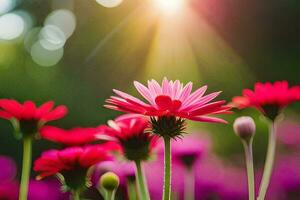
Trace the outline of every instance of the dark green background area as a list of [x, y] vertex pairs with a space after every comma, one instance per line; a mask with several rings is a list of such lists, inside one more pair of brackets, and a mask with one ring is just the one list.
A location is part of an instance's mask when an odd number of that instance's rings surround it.
[[[135, 79], [144, 83], [152, 75], [143, 74], [145, 62], [158, 24], [153, 23], [144, 37], [134, 48], [130, 45], [136, 40], [135, 29], [144, 29], [142, 25], [131, 29], [131, 24], [139, 18], [133, 17], [100, 48], [90, 60], [86, 60], [101, 41], [140, 4], [143, 0], [125, 0], [119, 7], [110, 9], [102, 7], [94, 1], [75, 0], [73, 11], [77, 19], [77, 26], [73, 36], [66, 42], [64, 58], [54, 67], [41, 67], [34, 63], [29, 55], [24, 49], [22, 41], [14, 42], [0, 42], [0, 49], [14, 48], [16, 53], [0, 64], [0, 98], [12, 98], [22, 101], [29, 99], [40, 104], [48, 100], [53, 100], [58, 104], [65, 104], [69, 109], [69, 114], [63, 119], [51, 124], [66, 128], [77, 126], [96, 126], [105, 122], [120, 113], [102, 108], [106, 98], [112, 94], [112, 87], [137, 95], [132, 83]], [[252, 88], [255, 82], [262, 81], [288, 80], [291, 85], [299, 84], [300, 68], [300, 0], [264, 0], [222, 0], [191, 0], [191, 5], [214, 29], [219, 35], [244, 62], [243, 66], [235, 67], [246, 67], [254, 76], [249, 77], [236, 71], [229, 71], [231, 63], [213, 69], [210, 63], [202, 62], [201, 57], [197, 50], [197, 44], [193, 44], [195, 57], [198, 65], [201, 79], [194, 81], [194, 88], [207, 83], [210, 92], [219, 90], [223, 91], [219, 99], [229, 100], [235, 95], [239, 95], [244, 87]], [[267, 137], [265, 124], [256, 111], [249, 109], [230, 116], [224, 117], [230, 121], [230, 125], [223, 125], [192, 123], [190, 130], [200, 128], [209, 131], [214, 140], [215, 151], [230, 162], [240, 153], [242, 148], [240, 142], [233, 133], [231, 124], [236, 116], [243, 115], [250, 115], [254, 116], [258, 125], [258, 130], [255, 140], [255, 157], [258, 163], [262, 161]], [[12, 156], [20, 164], [22, 144], [13, 138], [13, 130], [9, 122], [0, 119], [0, 154]], [[35, 17], [37, 26], [42, 26], [44, 19], [52, 10], [50, 1], [26, 0], [21, 3], [18, 8], [27, 10]], [[34, 157], [38, 156], [43, 150], [56, 146], [50, 142], [38, 140], [34, 146]], [[171, 70], [155, 77], [159, 81], [165, 76], [172, 80], [183, 76]], [[286, 113], [293, 118], [299, 118], [300, 106], [295, 104], [290, 107]], [[185, 74], [185, 82], [194, 74]]]

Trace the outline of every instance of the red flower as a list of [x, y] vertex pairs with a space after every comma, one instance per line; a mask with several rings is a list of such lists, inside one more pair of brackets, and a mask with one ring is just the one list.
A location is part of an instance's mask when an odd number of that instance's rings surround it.
[[21, 131], [24, 134], [31, 135], [37, 133], [39, 128], [46, 122], [56, 120], [61, 118], [65, 116], [67, 112], [67, 108], [61, 105], [53, 109], [54, 103], [53, 101], [49, 101], [45, 103], [38, 107], [31, 101], [26, 101], [22, 104], [14, 100], [8, 99], [0, 99], [0, 118], [11, 120], [17, 132]]
[[145, 130], [150, 126], [148, 120], [144, 117], [140, 115], [132, 114], [125, 114], [127, 115], [122, 115], [113, 120], [108, 121], [109, 126], [101, 126], [99, 129], [100, 132], [98, 136], [99, 139], [109, 139], [118, 143], [119, 143], [123, 150], [126, 158], [130, 160], [146, 160], [149, 156], [153, 149], [158, 138]]
[[287, 81], [277, 81], [273, 84], [269, 83], [270, 82], [264, 83], [256, 83], [253, 91], [249, 89], [243, 89], [243, 96], [238, 96], [233, 98], [233, 104], [239, 107], [239, 108], [254, 107], [261, 111], [265, 115], [274, 120], [282, 109], [291, 103], [298, 101], [300, 101], [300, 86], [294, 86], [289, 88]]
[[52, 110], [54, 103], [53, 101], [49, 101], [43, 104], [39, 107], [36, 107], [35, 103], [31, 101], [25, 101], [23, 105], [18, 102], [14, 100], [8, 99], [1, 99], [0, 102], [0, 117], [5, 119], [9, 119], [9, 120], [13, 118], [20, 120], [33, 120], [46, 122], [56, 120], [61, 118], [65, 116], [67, 112], [67, 108], [64, 106], [59, 106]]
[[36, 160], [34, 164], [34, 170], [40, 173], [39, 178], [42, 178], [60, 173], [67, 176], [68, 172], [86, 171], [90, 167], [102, 161], [105, 161], [110, 159], [108, 152], [109, 147], [100, 145], [92, 145], [94, 146], [76, 147], [71, 147], [61, 150], [50, 150], [43, 153], [41, 157]]
[[40, 133], [43, 138], [54, 142], [61, 143], [67, 146], [81, 146], [92, 142], [96, 140], [96, 134], [99, 132], [97, 128], [85, 128], [77, 127], [72, 129], [66, 130], [59, 128], [51, 126], [44, 126], [40, 131]]
[[174, 81], [168, 81], [165, 77], [161, 86], [154, 80], [148, 81], [148, 87], [146, 87], [140, 83], [135, 81], [134, 84], [139, 93], [150, 103], [148, 104], [128, 94], [117, 90], [113, 90], [117, 95], [109, 98], [106, 102], [109, 104], [104, 107], [116, 110], [131, 113], [135, 113], [150, 116], [173, 116], [198, 121], [207, 122], [226, 123], [226, 121], [222, 119], [209, 116], [212, 114], [225, 114], [229, 113], [230, 106], [224, 106], [225, 100], [210, 102], [220, 94], [220, 92], [216, 92], [203, 96], [208, 86], [204, 86], [192, 93], [192, 83], [190, 82], [184, 86], [179, 80]]

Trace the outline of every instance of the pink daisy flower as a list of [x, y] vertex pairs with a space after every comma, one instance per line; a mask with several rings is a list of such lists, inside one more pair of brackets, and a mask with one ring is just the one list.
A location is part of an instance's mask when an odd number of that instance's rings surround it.
[[42, 137], [43, 138], [54, 142], [63, 144], [67, 146], [80, 146], [93, 142], [97, 140], [96, 135], [99, 131], [98, 128], [86, 128], [78, 127], [67, 130], [59, 128], [52, 126], [43, 126], [45, 127], [41, 128], [40, 133]]
[[144, 117], [140, 115], [130, 114], [126, 114], [118, 117], [114, 120], [110, 120], [108, 123], [109, 126], [100, 126], [99, 131], [98, 139], [108, 139], [117, 142], [121, 147], [125, 156], [128, 160], [139, 161], [143, 160], [147, 160], [155, 145], [156, 145], [157, 137], [146, 131], [147, 128], [149, 128], [149, 124], [148, 120]]
[[33, 134], [37, 133], [39, 128], [45, 123], [50, 121], [57, 120], [63, 117], [67, 114], [67, 108], [62, 105], [54, 108], [54, 101], [49, 101], [43, 104], [39, 107], [36, 106], [34, 102], [30, 101], [26, 101], [22, 104], [14, 100], [10, 99], [0, 99], [0, 118], [11, 120], [18, 133], [19, 129], [23, 134]]
[[109, 103], [105, 107], [115, 110], [131, 113], [135, 113], [153, 117], [168, 116], [173, 116], [192, 120], [196, 121], [207, 122], [226, 123], [226, 121], [222, 119], [210, 116], [210, 115], [225, 114], [229, 113], [230, 107], [225, 105], [225, 100], [210, 102], [220, 94], [220, 92], [215, 92], [204, 96], [207, 86], [203, 86], [192, 93], [192, 83], [190, 82], [184, 86], [179, 80], [169, 82], [167, 78], [164, 78], [161, 86], [154, 80], [148, 81], [148, 87], [136, 81], [133, 83], [138, 91], [149, 103], [146, 103], [130, 95], [118, 90], [113, 90], [117, 96], [112, 96], [105, 102]]
[[269, 83], [271, 82], [263, 83], [259, 82], [255, 84], [253, 91], [249, 89], [243, 89], [243, 96], [238, 96], [233, 98], [232, 101], [234, 105], [240, 108], [254, 107], [260, 111], [265, 115], [271, 119], [274, 120], [281, 111], [285, 107], [293, 102], [300, 101], [300, 85], [289, 87], [287, 81], [277, 81], [273, 84]]

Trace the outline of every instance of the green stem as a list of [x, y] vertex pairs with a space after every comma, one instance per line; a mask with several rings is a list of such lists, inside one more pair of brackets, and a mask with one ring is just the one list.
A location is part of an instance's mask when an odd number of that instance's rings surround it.
[[269, 184], [272, 172], [275, 156], [276, 143], [276, 139], [275, 122], [272, 122], [269, 127], [269, 137], [267, 153], [264, 169], [263, 175], [260, 187], [259, 194], [257, 199], [260, 200], [264, 200]]
[[20, 189], [19, 200], [27, 200], [28, 189], [28, 185], [30, 176], [31, 167], [32, 149], [32, 138], [28, 137], [24, 137], [23, 142], [23, 154], [22, 171]]
[[72, 200], [80, 200], [80, 194], [79, 190], [74, 190], [72, 193]]
[[164, 156], [164, 179], [163, 196], [163, 200], [170, 200], [171, 198], [171, 148], [170, 139], [169, 137], [165, 137], [164, 140], [165, 149]]
[[249, 200], [254, 200], [255, 198], [255, 192], [254, 179], [254, 175], [253, 158], [253, 153], [252, 148], [253, 138], [251, 138], [250, 141], [248, 141], [242, 140], [243, 145], [244, 147], [246, 163], [247, 172], [248, 182], [248, 188]]
[[106, 191], [106, 196], [105, 200], [114, 200], [115, 198], [115, 190], [111, 191], [106, 190], [108, 191]]
[[136, 172], [138, 187], [141, 199], [142, 200], [148, 200], [150, 199], [149, 194], [145, 180], [142, 168], [141, 163], [140, 161], [135, 161], [136, 166], [137, 170]]
[[136, 190], [135, 181], [127, 181], [127, 188], [129, 200], [137, 200]]
[[194, 192], [195, 184], [195, 178], [193, 172], [194, 171], [190, 168], [189, 168], [186, 173], [185, 177], [184, 188], [184, 200], [191, 200], [195, 199], [195, 190]]

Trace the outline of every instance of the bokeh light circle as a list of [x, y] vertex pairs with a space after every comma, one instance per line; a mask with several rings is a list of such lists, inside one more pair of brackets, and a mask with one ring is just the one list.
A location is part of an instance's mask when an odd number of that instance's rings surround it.
[[60, 61], [63, 56], [64, 51], [63, 48], [60, 48], [56, 50], [49, 50], [44, 48], [39, 41], [32, 46], [31, 51], [31, 55], [34, 62], [41, 66], [47, 67], [55, 65]]
[[123, 1], [124, 0], [96, 0], [96, 2], [105, 7], [110, 8], [116, 7], [120, 5]]
[[4, 14], [12, 10], [16, 5], [16, 0], [0, 0], [0, 15]]
[[47, 15], [47, 17], [44, 24], [46, 25], [44, 26], [51, 25], [58, 27], [65, 35], [65, 37], [66, 39], [70, 37], [73, 33], [76, 27], [76, 18], [72, 11], [65, 9], [61, 9], [53, 11], [48, 17]]
[[0, 16], [0, 39], [5, 40], [12, 40], [17, 38], [20, 36], [21, 36], [25, 29], [25, 22], [23, 18], [19, 15], [15, 13], [10, 13]]
[[64, 46], [64, 45], [66, 41], [66, 37], [64, 33], [56, 26], [52, 25], [45, 25], [47, 26], [43, 27], [41, 31], [39, 36], [41, 45], [46, 49], [51, 50], [56, 50]]
[[40, 32], [42, 28], [40, 27], [36, 27], [32, 29], [26, 33], [24, 40], [24, 46], [26, 50], [26, 51], [30, 53], [31, 52], [31, 48], [39, 39]]

